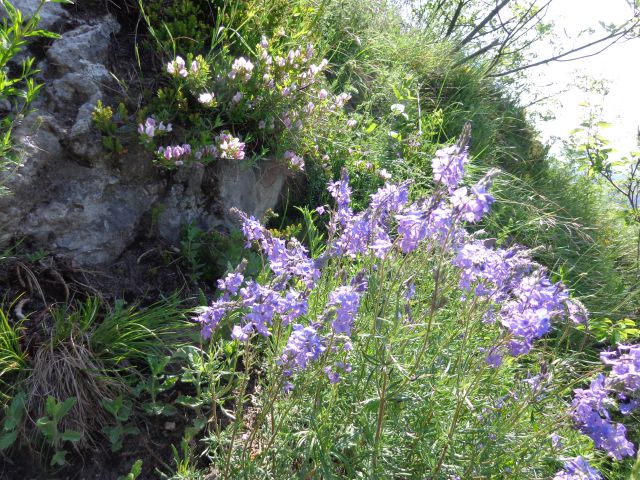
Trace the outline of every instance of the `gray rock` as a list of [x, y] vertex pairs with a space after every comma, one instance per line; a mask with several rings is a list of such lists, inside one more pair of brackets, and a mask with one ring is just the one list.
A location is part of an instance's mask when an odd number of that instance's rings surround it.
[[[69, 20], [69, 16], [68, 12], [64, 10], [60, 4], [48, 2], [43, 5], [43, 6], [39, 13], [40, 17], [39, 27], [46, 30], [57, 31], [59, 25]], [[20, 10], [24, 18], [31, 18], [36, 11], [41, 2], [38, 0], [14, 0], [12, 3], [16, 8]], [[4, 18], [5, 14], [4, 10], [0, 8], [0, 18]]]
[[56, 40], [48, 50], [46, 55], [51, 65], [55, 66], [59, 72], [79, 71], [84, 68], [77, 64], [83, 60], [90, 64], [102, 64], [106, 63], [111, 39], [111, 35], [119, 32], [120, 27], [115, 18], [110, 14], [105, 16], [93, 25], [83, 25], [65, 33], [60, 39]]
[[[27, 236], [36, 248], [67, 255], [77, 266], [111, 264], [133, 247], [142, 227], [148, 230], [148, 218], [154, 218], [154, 230], [159, 238], [177, 245], [184, 227], [193, 222], [203, 229], [228, 228], [235, 224], [228, 210], [234, 206], [258, 218], [276, 205], [287, 176], [286, 168], [273, 161], [264, 160], [251, 167], [239, 162], [221, 160], [208, 166], [197, 164], [181, 167], [170, 174], [153, 165], [152, 154], [132, 142], [120, 157], [106, 155], [101, 146], [101, 137], [92, 124], [91, 116], [97, 100], [109, 100], [112, 78], [106, 65], [112, 36], [120, 29], [113, 16], [107, 15], [84, 24], [66, 33], [52, 44], [40, 66], [46, 80], [43, 92], [34, 105], [36, 109], [14, 132], [23, 154], [23, 161], [19, 167], [0, 172], [0, 185], [5, 184], [12, 193], [0, 197], [0, 241]], [[61, 20], [67, 13], [53, 8]]]

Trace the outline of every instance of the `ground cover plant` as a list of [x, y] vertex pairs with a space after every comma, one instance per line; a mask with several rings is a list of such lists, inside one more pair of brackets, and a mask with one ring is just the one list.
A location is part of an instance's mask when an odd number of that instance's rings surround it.
[[[207, 170], [224, 161], [247, 169], [276, 164], [286, 169], [290, 186], [280, 208], [259, 220], [235, 208], [236, 231], [204, 231], [196, 222], [186, 225], [177, 245], [145, 245], [136, 263], [153, 252], [164, 269], [179, 268], [180, 283], [128, 301], [102, 294], [95, 283], [58, 271], [54, 256], [39, 250], [23, 261], [13, 251], [0, 256], [2, 285], [14, 283], [0, 311], [0, 472], [16, 472], [37, 458], [38, 475], [71, 475], [93, 455], [104, 459], [91, 472], [121, 478], [257, 479], [410, 478], [618, 479], [638, 474], [638, 329], [634, 319], [638, 304], [635, 243], [601, 187], [550, 159], [519, 104], [503, 85], [486, 77], [481, 57], [470, 63], [435, 32], [406, 22], [393, 3], [344, 1], [158, 1], [121, 4], [139, 15], [134, 57], [140, 85], [122, 86], [122, 96], [97, 102], [91, 119], [113, 164], [134, 147], [154, 161], [156, 172], [171, 182], [188, 168]], [[39, 284], [47, 275], [57, 295]]]

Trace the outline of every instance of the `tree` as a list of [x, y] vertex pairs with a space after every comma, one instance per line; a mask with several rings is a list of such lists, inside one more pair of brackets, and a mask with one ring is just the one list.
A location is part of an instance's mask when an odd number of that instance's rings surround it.
[[486, 77], [503, 77], [554, 61], [569, 61], [597, 54], [616, 43], [636, 37], [640, 34], [640, 0], [627, 0], [629, 7], [629, 18], [620, 25], [600, 25], [601, 33], [598, 37], [570, 47], [555, 46], [549, 55], [543, 58], [535, 58], [532, 47], [542, 41], [551, 41], [553, 36], [553, 25], [547, 18], [550, 7], [554, 0], [435, 0], [417, 1], [405, 0], [410, 6], [412, 22], [434, 37], [433, 42], [445, 40], [451, 43], [453, 51], [460, 56], [458, 64], [473, 62], [483, 63]]

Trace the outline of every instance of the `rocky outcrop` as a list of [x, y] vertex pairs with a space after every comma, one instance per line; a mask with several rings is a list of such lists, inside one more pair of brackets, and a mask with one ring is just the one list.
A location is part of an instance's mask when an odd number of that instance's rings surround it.
[[[0, 240], [8, 241], [22, 237], [28, 237], [35, 247], [67, 255], [78, 265], [98, 265], [113, 262], [133, 244], [145, 219], [153, 217], [153, 227], [158, 237], [176, 244], [185, 225], [194, 222], [202, 229], [227, 228], [233, 223], [228, 210], [235, 207], [259, 217], [268, 209], [275, 207], [286, 179], [286, 168], [265, 160], [256, 167], [225, 161], [205, 166], [198, 164], [190, 165], [171, 173], [160, 170], [153, 165], [151, 155], [131, 142], [126, 152], [116, 158], [107, 156], [102, 148], [100, 135], [93, 126], [91, 114], [98, 99], [108, 104], [118, 87], [110, 73], [108, 60], [113, 39], [121, 29], [119, 23], [109, 14], [79, 21], [57, 4], [48, 3], [41, 14], [44, 28], [70, 28], [49, 46], [39, 65], [44, 86], [34, 106], [35, 110], [14, 132], [23, 154], [21, 166], [4, 171], [0, 180], [10, 191], [0, 198]], [[36, 2], [25, 0], [15, 5], [27, 12], [34, 10]]]

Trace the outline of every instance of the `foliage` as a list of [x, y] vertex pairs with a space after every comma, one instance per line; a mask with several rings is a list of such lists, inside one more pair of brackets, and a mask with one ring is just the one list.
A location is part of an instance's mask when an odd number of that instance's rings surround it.
[[[48, 0], [41, 0], [31, 18], [25, 20], [21, 11], [8, 0], [2, 0], [1, 5], [4, 13], [0, 27], [0, 43], [2, 47], [0, 51], [0, 101], [7, 104], [0, 107], [3, 114], [0, 123], [0, 166], [17, 159], [13, 147], [11, 135], [13, 129], [20, 120], [30, 112], [30, 105], [37, 96], [42, 85], [36, 82], [35, 77], [38, 72], [34, 67], [35, 58], [28, 56], [19, 60], [20, 54], [29, 41], [39, 38], [46, 39], [54, 39], [59, 38], [58, 34], [38, 28], [40, 12]], [[67, 0], [60, 0], [55, 3], [73, 3]]]
[[24, 418], [25, 410], [25, 396], [24, 392], [20, 392], [15, 395], [6, 409], [2, 424], [2, 429], [0, 437], [0, 452], [6, 450], [16, 442]]
[[0, 394], [0, 405], [5, 406], [7, 401], [11, 399], [11, 392], [19, 383], [26, 372], [27, 368], [27, 357], [20, 344], [21, 332], [21, 328], [20, 323], [13, 324], [8, 317], [8, 312], [0, 307], [0, 386], [2, 386], [2, 391]]
[[74, 397], [70, 397], [59, 403], [53, 396], [48, 396], [46, 402], [46, 409], [47, 415], [38, 419], [36, 423], [36, 426], [47, 441], [55, 450], [50, 462], [51, 466], [62, 465], [66, 463], [65, 457], [68, 452], [62, 448], [65, 442], [76, 443], [82, 438], [79, 432], [67, 429], [63, 431], [59, 431], [59, 425], [64, 416], [67, 415], [76, 403], [77, 399]]
[[133, 406], [129, 400], [124, 399], [122, 395], [118, 395], [115, 399], [111, 400], [106, 398], [102, 400], [102, 405], [104, 409], [112, 415], [116, 423], [111, 426], [105, 426], [101, 429], [105, 434], [111, 443], [111, 448], [113, 452], [119, 451], [122, 447], [122, 442], [125, 436], [139, 433], [137, 427], [125, 424], [130, 418]]

